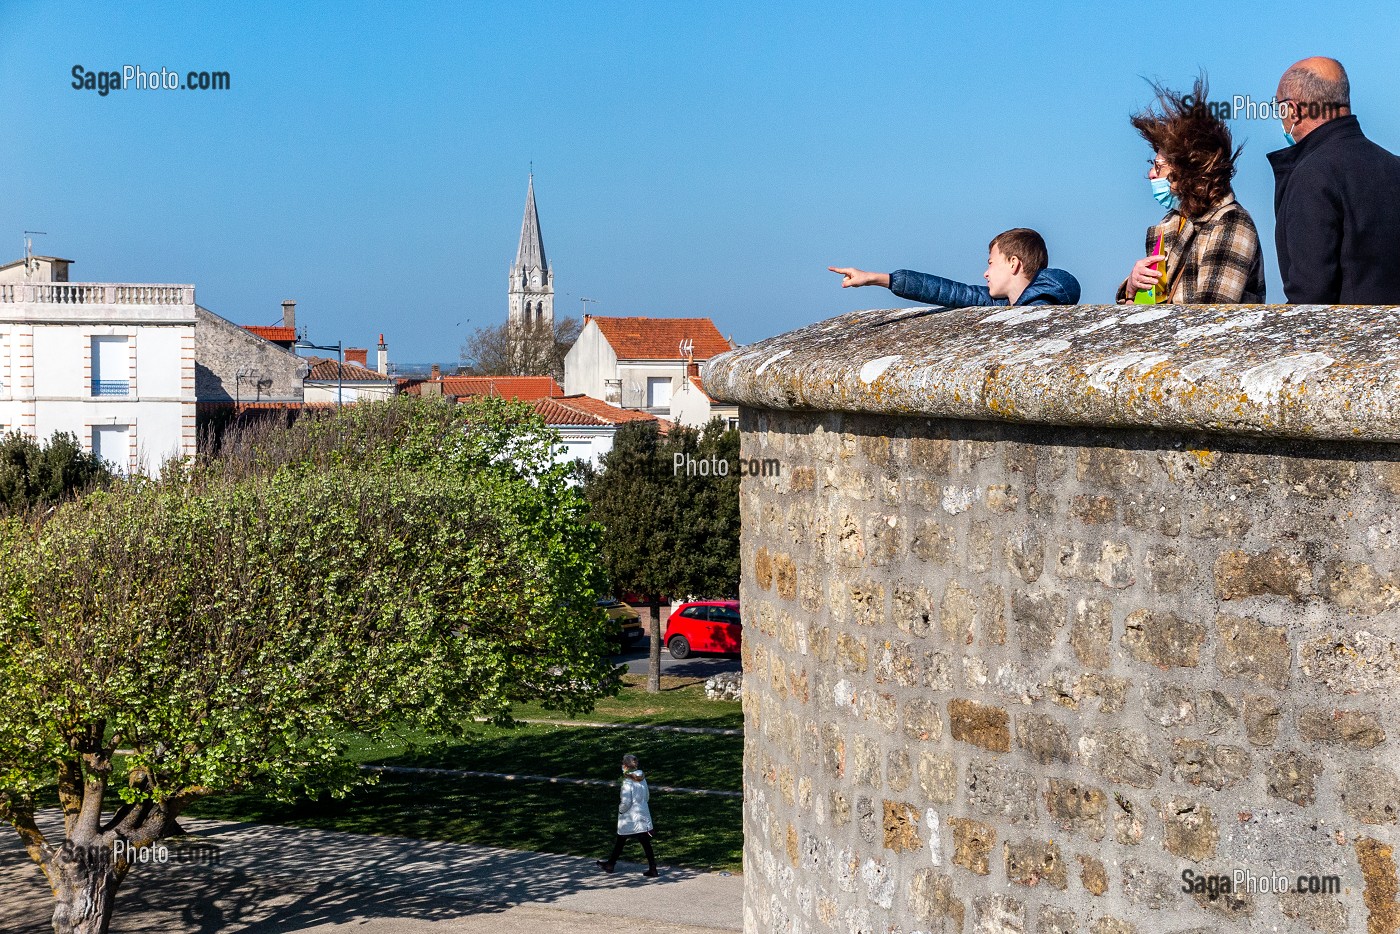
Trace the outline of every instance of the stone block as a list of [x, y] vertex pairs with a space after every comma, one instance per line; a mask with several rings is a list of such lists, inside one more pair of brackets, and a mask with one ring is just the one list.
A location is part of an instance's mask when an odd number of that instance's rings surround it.
[[1303, 710], [1298, 717], [1299, 736], [1309, 741], [1331, 745], [1344, 745], [1357, 750], [1371, 749], [1386, 741], [1386, 735], [1376, 715], [1368, 712], [1311, 707]]
[[796, 596], [797, 588], [797, 571], [795, 563], [789, 555], [782, 554], [773, 556], [774, 584], [777, 595], [785, 599], [791, 599]]
[[1365, 630], [1336, 631], [1327, 637], [1305, 643], [1299, 655], [1302, 674], [1338, 695], [1370, 695], [1400, 692], [1400, 641]]
[[1052, 842], [1033, 839], [1006, 841], [1003, 845], [1003, 857], [1006, 874], [1009, 881], [1026, 886], [1035, 886], [1042, 883], [1064, 891], [1068, 884], [1068, 871], [1058, 847]]
[[904, 704], [903, 731], [910, 738], [921, 741], [936, 741], [943, 736], [943, 721], [936, 701], [923, 697], [913, 697]]
[[952, 564], [956, 545], [954, 537], [938, 519], [921, 518], [914, 520], [909, 537], [909, 551], [921, 560], [940, 567], [946, 567]]
[[1067, 605], [1064, 595], [1052, 592], [1039, 592], [1033, 593], [1017, 590], [1012, 594], [1012, 617], [1017, 636], [1024, 651], [1033, 654], [1040, 654], [1049, 650], [1056, 640], [1060, 629], [1064, 627], [1067, 615]]
[[1174, 855], [1199, 863], [1216, 855], [1220, 836], [1219, 830], [1211, 809], [1206, 805], [1186, 799], [1174, 797], [1169, 802], [1162, 816], [1164, 824], [1164, 848]]
[[1109, 884], [1107, 871], [1104, 863], [1095, 857], [1080, 853], [1076, 858], [1080, 865], [1080, 880], [1084, 890], [1093, 896], [1102, 896], [1107, 892]]
[[979, 875], [986, 875], [990, 873], [990, 856], [996, 841], [996, 830], [991, 825], [971, 819], [956, 817], [951, 817], [947, 819], [952, 833], [953, 845], [953, 863]]
[[1181, 618], [1174, 613], [1148, 610], [1139, 610], [1127, 615], [1122, 643], [1133, 658], [1162, 668], [1179, 667], [1196, 667], [1206, 631], [1204, 626]]
[[1214, 570], [1216, 593], [1221, 600], [1229, 600], [1262, 595], [1278, 595], [1297, 601], [1313, 592], [1313, 575], [1308, 562], [1275, 548], [1261, 553], [1251, 553], [1240, 551], [1228, 551], [1217, 558]]
[[967, 906], [955, 896], [952, 879], [948, 874], [925, 868], [916, 870], [909, 882], [908, 901], [910, 912], [915, 922], [932, 934], [963, 934]]
[[888, 754], [885, 768], [886, 782], [890, 790], [896, 792], [903, 792], [908, 788], [912, 779], [912, 768], [908, 751], [901, 748], [892, 750]]
[[879, 647], [874, 675], [876, 684], [892, 683], [902, 687], [915, 687], [918, 683], [918, 673], [913, 648], [907, 643], [895, 641], [886, 641]]
[[1101, 525], [1113, 522], [1117, 516], [1118, 502], [1113, 496], [1076, 494], [1072, 497], [1069, 512], [1071, 517], [1087, 524]]
[[1280, 798], [1301, 806], [1309, 806], [1316, 801], [1315, 781], [1323, 772], [1322, 764], [1319, 760], [1306, 756], [1301, 751], [1291, 750], [1273, 755], [1266, 762], [1265, 776], [1266, 790], [1270, 796]]
[[1253, 619], [1220, 613], [1216, 619], [1218, 646], [1216, 657], [1217, 666], [1222, 674], [1282, 690], [1289, 684], [1292, 655], [1285, 628], [1265, 625]]
[[1168, 547], [1154, 546], [1148, 550], [1145, 561], [1149, 574], [1150, 587], [1153, 593], [1160, 596], [1174, 595], [1183, 592], [1195, 582], [1199, 574], [1199, 567], [1194, 561], [1177, 551]]
[[1067, 728], [1049, 715], [1028, 712], [1017, 717], [1017, 743], [1034, 760], [1046, 765], [1058, 762], [1072, 762], [1075, 756], [1075, 748], [1071, 742]]
[[1340, 797], [1343, 809], [1355, 819], [1363, 823], [1373, 825], [1395, 824], [1400, 813], [1400, 781], [1393, 770], [1377, 766], [1367, 765], [1348, 770], [1341, 785]]
[[1375, 839], [1360, 837], [1355, 840], [1355, 848], [1363, 879], [1362, 901], [1367, 913], [1367, 934], [1396, 934], [1400, 929], [1400, 879], [1397, 874], [1393, 845]]
[[959, 698], [949, 700], [949, 724], [953, 739], [969, 743], [995, 752], [1008, 752], [1010, 747], [1009, 713], [1003, 708], [987, 706]]
[[950, 581], [945, 589], [944, 595], [940, 608], [940, 626], [944, 637], [957, 645], [971, 644], [973, 640], [974, 628], [977, 615], [977, 600], [975, 594], [955, 581]]
[[1147, 719], [1164, 727], [1176, 727], [1189, 725], [1195, 722], [1195, 699], [1191, 689], [1178, 684], [1153, 680], [1144, 684], [1142, 689], [1143, 709]]
[[929, 750], [919, 752], [917, 771], [919, 786], [925, 798], [931, 803], [945, 805], [952, 803], [956, 796], [959, 780], [957, 767], [951, 755]]
[[924, 846], [919, 836], [920, 812], [918, 808], [909, 803], [884, 800], [883, 805], [884, 848], [897, 852], [904, 852], [918, 850]]
[[1106, 834], [1108, 798], [1101, 790], [1065, 778], [1050, 777], [1045, 797], [1047, 810], [1051, 819], [1062, 829], [1083, 834], [1096, 841], [1101, 840]]
[[1248, 776], [1250, 771], [1250, 757], [1244, 748], [1231, 745], [1213, 745], [1205, 741], [1189, 739], [1175, 739], [1171, 755], [1173, 766], [1173, 780], [1194, 785], [1205, 785], [1219, 791], [1238, 783]]
[[1277, 737], [1282, 721], [1282, 710], [1278, 697], [1271, 695], [1245, 695], [1243, 706], [1243, 716], [1247, 738], [1252, 745], [1271, 746]]
[[1154, 911], [1174, 907], [1177, 899], [1181, 896], [1179, 874], [1170, 872], [1160, 866], [1136, 859], [1123, 860], [1121, 871], [1122, 890], [1129, 902], [1135, 906]]
[[974, 924], [973, 934], [1028, 934], [1026, 908], [1024, 903], [1005, 895], [984, 895], [973, 899]]
[[1379, 614], [1400, 605], [1400, 575], [1380, 573], [1370, 564], [1332, 561], [1327, 563], [1320, 588], [1323, 595], [1327, 600], [1345, 609], [1367, 616]]
[[1163, 770], [1163, 763], [1153, 752], [1154, 744], [1141, 732], [1125, 729], [1100, 729], [1088, 733], [1079, 740], [1079, 753], [1087, 764], [1110, 782], [1142, 788], [1151, 787]]
[[896, 585], [893, 590], [892, 607], [893, 620], [898, 628], [909, 635], [922, 639], [927, 637], [931, 629], [935, 611], [932, 598], [928, 590], [923, 586]]
[[1075, 603], [1070, 633], [1070, 644], [1081, 664], [1093, 668], [1106, 668], [1109, 663], [1113, 630], [1112, 619], [1112, 604], [1105, 600], [1082, 598]]
[[1077, 918], [1073, 910], [1048, 906], [1042, 906], [1039, 911], [1036, 930], [1037, 934], [1078, 934]]
[[1136, 582], [1135, 567], [1131, 548], [1126, 542], [1108, 541], [1100, 543], [1070, 541], [1061, 543], [1056, 562], [1056, 573], [1062, 580], [1085, 581], [1095, 581], [1112, 589], [1122, 589], [1130, 586]]
[[771, 559], [768, 550], [764, 547], [759, 547], [755, 553], [753, 566], [754, 570], [754, 579], [762, 590], [768, 590], [772, 587], [774, 573]]
[[973, 760], [968, 764], [965, 781], [967, 805], [976, 813], [1003, 819], [1013, 824], [1034, 822], [1038, 814], [1036, 780], [1031, 773], [1015, 769], [990, 760]]
[[1005, 555], [1008, 565], [1027, 583], [1034, 583], [1043, 574], [1044, 564], [1044, 544], [1040, 532], [1033, 527], [1024, 527], [1007, 537], [1005, 545]]

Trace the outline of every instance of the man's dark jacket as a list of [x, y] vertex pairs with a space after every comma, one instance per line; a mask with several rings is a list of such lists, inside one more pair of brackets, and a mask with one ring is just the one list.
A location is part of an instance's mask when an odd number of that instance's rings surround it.
[[[972, 306], [993, 306], [1010, 304], [1006, 298], [992, 298], [987, 287], [962, 283], [936, 275], [901, 269], [891, 273], [890, 290], [902, 298], [929, 304], [952, 308]], [[1017, 306], [1036, 305], [1073, 305], [1079, 300], [1080, 286], [1074, 276], [1064, 270], [1048, 268], [1040, 271], [1018, 298]]]
[[1365, 138], [1354, 114], [1324, 122], [1293, 146], [1267, 154], [1276, 176], [1276, 246], [1285, 295], [1290, 303], [1341, 304], [1400, 304], [1400, 158]]

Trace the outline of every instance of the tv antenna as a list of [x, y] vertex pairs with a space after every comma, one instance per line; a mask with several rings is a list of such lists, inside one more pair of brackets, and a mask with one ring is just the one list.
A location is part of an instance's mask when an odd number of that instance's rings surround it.
[[46, 232], [38, 231], [24, 230], [24, 250], [26, 277], [32, 274], [34, 266], [33, 262], [32, 243], [32, 235], [47, 235]]
[[689, 363], [693, 358], [693, 340], [687, 338], [679, 342], [679, 350], [682, 357], [686, 358]]

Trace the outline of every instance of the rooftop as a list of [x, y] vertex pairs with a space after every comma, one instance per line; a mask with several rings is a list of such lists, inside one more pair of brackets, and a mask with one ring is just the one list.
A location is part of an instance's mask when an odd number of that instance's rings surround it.
[[594, 322], [620, 359], [669, 360], [684, 360], [687, 356], [680, 351], [680, 342], [688, 340], [693, 344], [692, 355], [695, 360], [704, 360], [730, 350], [733, 346], [718, 330], [710, 318], [605, 317], [591, 316], [585, 320]]
[[339, 381], [348, 382], [377, 382], [398, 384], [394, 378], [349, 362], [341, 364], [336, 360], [317, 357], [308, 357], [307, 361], [310, 365], [310, 372], [306, 379], [310, 381], [335, 383]]
[[620, 408], [582, 394], [553, 398], [532, 400], [531, 406], [544, 417], [546, 424], [553, 426], [586, 426], [599, 427], [616, 426], [631, 422], [656, 422], [663, 431], [670, 427], [669, 422], [642, 411]]

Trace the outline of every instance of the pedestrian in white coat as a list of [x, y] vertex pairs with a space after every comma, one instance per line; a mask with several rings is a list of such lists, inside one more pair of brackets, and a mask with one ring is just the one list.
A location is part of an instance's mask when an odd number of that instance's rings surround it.
[[627, 842], [634, 839], [640, 843], [648, 860], [649, 868], [643, 875], [654, 878], [659, 875], [652, 845], [653, 824], [648, 804], [649, 790], [643, 773], [635, 756], [629, 753], [622, 758], [622, 772], [621, 797], [618, 811], [617, 834], [613, 849], [608, 859], [595, 861], [597, 865], [606, 872], [611, 873]]

